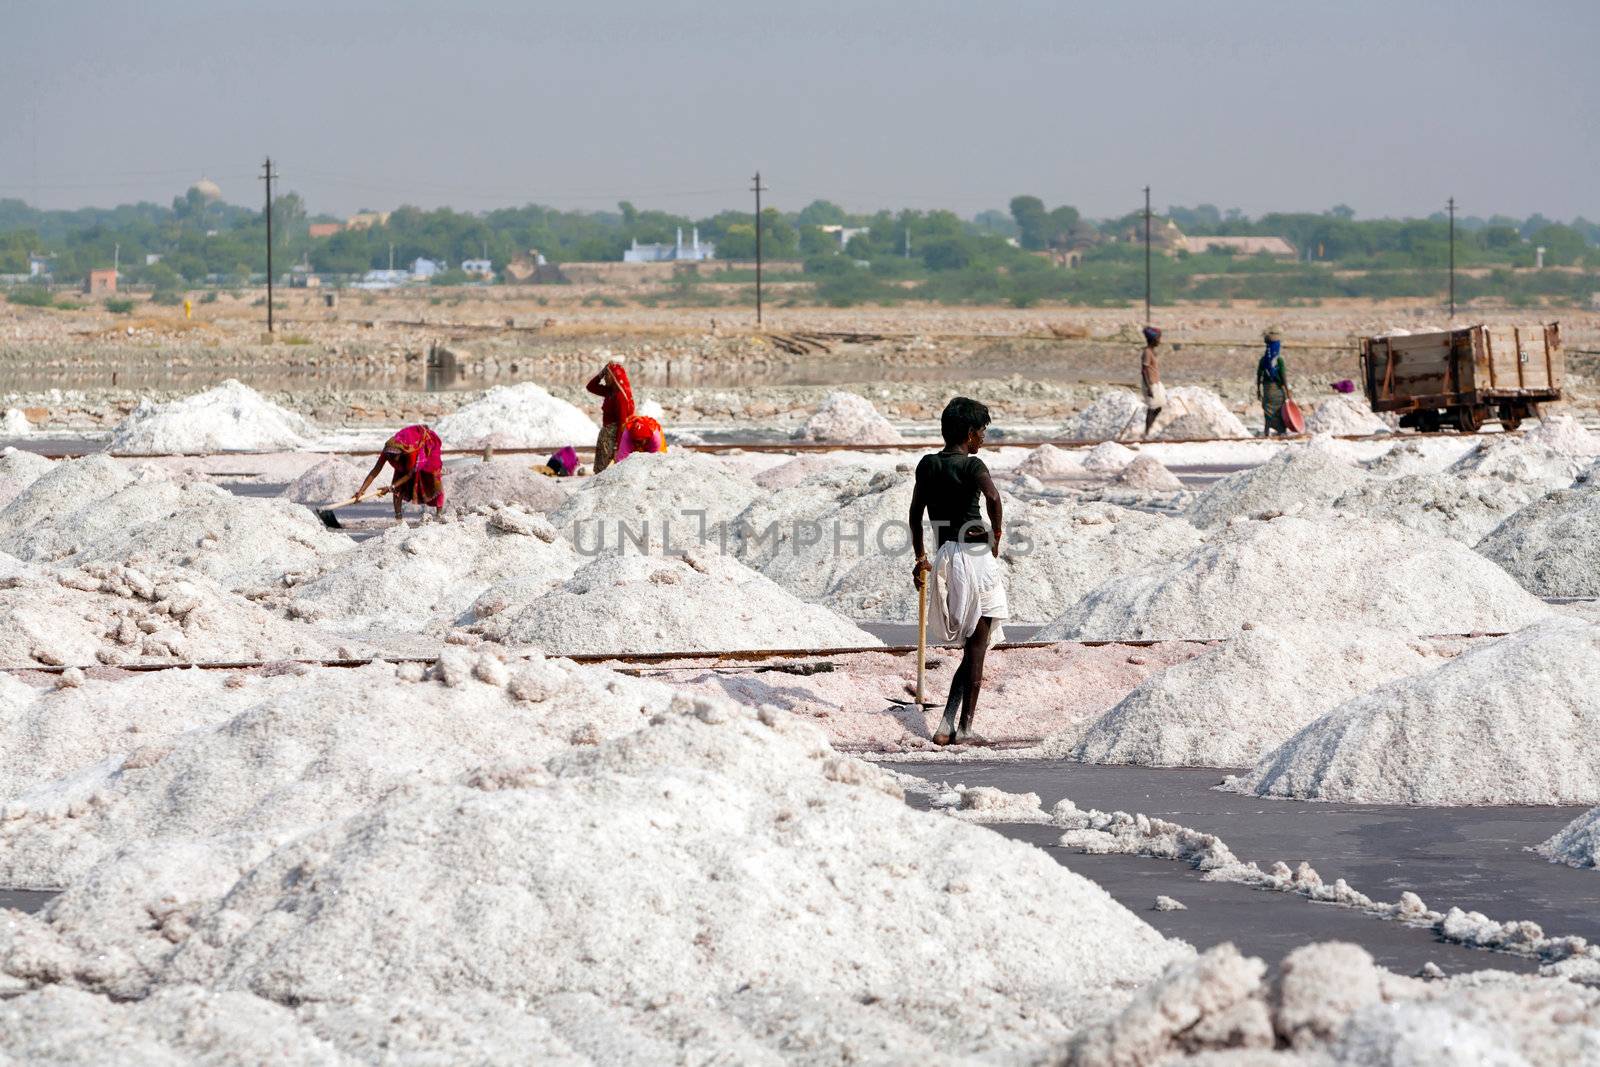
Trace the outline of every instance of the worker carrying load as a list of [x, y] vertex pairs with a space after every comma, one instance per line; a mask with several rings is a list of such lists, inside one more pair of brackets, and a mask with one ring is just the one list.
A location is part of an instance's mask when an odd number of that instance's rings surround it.
[[620, 362], [610, 361], [586, 384], [587, 391], [603, 398], [601, 428], [596, 445], [594, 473], [600, 473], [613, 463], [617, 456], [620, 435], [625, 422], [635, 414], [633, 395], [626, 371]]
[[1166, 399], [1164, 387], [1160, 379], [1157, 354], [1162, 331], [1157, 327], [1147, 325], [1142, 329], [1146, 344], [1141, 356], [1141, 393], [1146, 409], [1144, 429], [1141, 436], [1148, 436], [1165, 405]]
[[[991, 644], [1004, 640], [1002, 622], [1010, 615], [998, 554], [1002, 529], [1002, 501], [985, 464], [976, 455], [983, 445], [991, 414], [983, 403], [962, 396], [950, 400], [940, 417], [945, 449], [923, 457], [917, 467], [909, 517], [912, 546], [916, 555], [912, 580], [930, 604], [931, 630], [942, 643], [963, 645], [962, 660], [953, 678], [942, 720], [932, 738], [935, 744], [982, 743], [971, 730], [981, 689], [986, 653]], [[923, 522], [925, 512], [933, 528], [937, 547], [931, 561], [925, 552]], [[990, 525], [985, 527], [978, 504], [982, 495]]]
[[649, 453], [661, 453], [667, 450], [664, 433], [658, 421], [652, 417], [634, 414], [624, 421], [618, 440], [616, 461], [627, 458], [631, 454], [636, 452]]
[[1256, 376], [1256, 393], [1262, 404], [1264, 419], [1264, 435], [1269, 436], [1275, 432], [1281, 435], [1287, 435], [1289, 428], [1285, 421], [1285, 405], [1292, 400], [1292, 394], [1287, 384], [1286, 371], [1281, 351], [1281, 336], [1277, 329], [1268, 329], [1263, 336], [1265, 349], [1258, 365]]
[[404, 427], [387, 441], [356, 495], [355, 500], [361, 500], [386, 463], [393, 467], [394, 475], [390, 485], [380, 488], [379, 495], [388, 494], [392, 497], [396, 521], [401, 520], [404, 503], [409, 502], [436, 509], [436, 515], [442, 512], [444, 501], [442, 443], [437, 433], [427, 426], [419, 424]]

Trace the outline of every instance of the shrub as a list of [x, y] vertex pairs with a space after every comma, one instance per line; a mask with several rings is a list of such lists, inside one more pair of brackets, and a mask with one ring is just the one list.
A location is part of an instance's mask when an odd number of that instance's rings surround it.
[[104, 307], [109, 313], [124, 315], [131, 313], [135, 305], [134, 300], [123, 298], [109, 298], [104, 301]]
[[21, 306], [36, 307], [54, 307], [54, 299], [49, 290], [41, 286], [29, 286], [14, 290], [7, 295], [10, 303]]

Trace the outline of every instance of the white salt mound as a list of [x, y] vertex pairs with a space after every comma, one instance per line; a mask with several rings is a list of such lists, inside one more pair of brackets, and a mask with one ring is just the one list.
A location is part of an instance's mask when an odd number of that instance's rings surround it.
[[1103, 393], [1086, 408], [1065, 422], [1059, 431], [1062, 437], [1071, 441], [1103, 441], [1126, 437], [1142, 431], [1145, 409], [1145, 405], [1138, 394], [1119, 389]]
[[1167, 402], [1151, 431], [1158, 439], [1219, 438], [1233, 439], [1252, 437], [1251, 433], [1216, 393], [1198, 386], [1178, 386], [1167, 388]]
[[[698, 699], [682, 702], [639, 732], [591, 747], [484, 767], [447, 786], [423, 783], [392, 790], [363, 812], [311, 830], [251, 862], [227, 891], [196, 894], [167, 922], [100, 922], [87, 890], [74, 889], [44, 917], [15, 924], [4, 968], [27, 985], [74, 973], [127, 997], [189, 985], [303, 1007], [330, 1037], [355, 1027], [333, 1021], [355, 998], [412, 998], [495, 1018], [481, 1003], [498, 1001], [500, 1020], [544, 1018], [556, 1037], [597, 1062], [679, 1062], [688, 1050], [715, 1062], [1040, 1061], [1073, 1031], [1123, 1005], [1132, 991], [1193, 952], [1164, 939], [1097, 887], [1034, 849], [953, 819], [910, 810], [888, 774], [832, 752], [818, 732], [787, 716]], [[95, 876], [131, 910], [145, 902], [118, 869], [141, 862], [136, 849], [105, 864]], [[382, 1036], [410, 1012], [361, 1012]]]
[[525, 382], [492, 388], [482, 396], [439, 420], [433, 427], [447, 448], [474, 448], [490, 445], [501, 447], [555, 448], [592, 442], [598, 437], [599, 427], [579, 408], [552, 395], [534, 383]]
[[1139, 455], [1122, 470], [1114, 480], [1114, 484], [1142, 491], [1155, 492], [1174, 492], [1183, 490], [1182, 482], [1151, 455]]
[[1084, 473], [1084, 465], [1074, 453], [1046, 443], [1031, 450], [1015, 468], [1016, 473], [1042, 479], [1081, 477]]
[[0, 451], [0, 510], [36, 480], [52, 469], [55, 462], [37, 454], [9, 447]]
[[1216, 528], [1235, 518], [1264, 517], [1312, 512], [1367, 482], [1364, 472], [1344, 458], [1331, 438], [1319, 437], [1303, 446], [1289, 445], [1264, 464], [1220, 478], [1197, 497], [1184, 513], [1188, 520], [1202, 529]]
[[[437, 680], [410, 682], [391, 665], [313, 669], [314, 683], [279, 692], [206, 729], [135, 750], [124, 759], [103, 761], [90, 773], [36, 787], [11, 799], [0, 835], [0, 885], [62, 885], [80, 876], [116, 847], [139, 841], [298, 829], [354, 814], [400, 783], [447, 782], [475, 767], [502, 759], [536, 760], [575, 743], [591, 743], [637, 729], [670, 701], [670, 691], [658, 684], [539, 658], [507, 664], [490, 655], [451, 648], [442, 653]], [[62, 819], [67, 807], [84, 808], [76, 818]]]
[[[293, 502], [313, 507], [318, 507], [350, 498], [357, 492], [366, 474], [366, 470], [340, 457], [334, 456], [323, 459], [306, 470], [287, 486], [280, 495]], [[385, 480], [376, 484], [387, 484]]]
[[445, 474], [446, 502], [452, 509], [469, 510], [504, 504], [515, 505], [533, 513], [548, 514], [558, 510], [575, 490], [575, 479], [552, 477], [538, 473], [537, 467], [543, 467], [543, 460], [518, 457], [482, 462], [455, 464], [448, 467]]
[[798, 438], [811, 441], [854, 444], [894, 444], [903, 442], [902, 436], [876, 408], [870, 400], [856, 394], [838, 390], [828, 393], [816, 411], [795, 434]]
[[1414, 474], [1386, 480], [1370, 480], [1341, 495], [1331, 506], [1336, 513], [1356, 513], [1391, 521], [1434, 537], [1446, 537], [1472, 546], [1524, 506], [1545, 493], [1541, 487], [1472, 474]]
[[1592, 741], [1600, 725], [1600, 626], [1566, 618], [1548, 621], [1472, 649], [1434, 671], [1394, 681], [1347, 702], [1304, 729], [1261, 760], [1247, 776], [1228, 780], [1229, 789], [1259, 795], [1349, 802], [1448, 805], [1600, 803], [1600, 762], [1595, 759]]
[[1119, 472], [1135, 459], [1139, 453], [1113, 441], [1105, 441], [1084, 453], [1081, 462], [1082, 467], [1087, 470], [1100, 473]]
[[1286, 517], [1267, 522], [1236, 523], [1219, 531], [1184, 560], [1104, 583], [1039, 633], [1040, 640], [1150, 638], [1225, 638], [1236, 634], [1246, 622], [1272, 624], [1311, 620], [1331, 620], [1422, 635], [1512, 630], [1551, 615], [1553, 610], [1523, 590], [1504, 571], [1459, 543], [1430, 539], [1395, 525], [1356, 516], [1332, 522]]
[[1202, 654], [1153, 674], [1086, 729], [1047, 740], [1045, 751], [1085, 762], [1169, 766], [1246, 767], [1296, 733], [1346, 700], [1393, 679], [1433, 669], [1441, 663], [1440, 653], [1454, 650], [1387, 631], [1346, 626], [1331, 630], [1320, 621], [1255, 627]]
[[1361, 465], [1372, 475], [1387, 478], [1418, 474], [1439, 474], [1476, 446], [1472, 438], [1430, 438], [1426, 439], [1401, 439], [1381, 455]]
[[1320, 402], [1305, 419], [1305, 430], [1311, 434], [1358, 435], [1369, 435], [1389, 432], [1389, 427], [1371, 408], [1365, 399], [1351, 395], [1335, 395]]
[[839, 466], [839, 461], [825, 454], [802, 454], [755, 474], [752, 480], [763, 489], [776, 490], [792, 488], [819, 474], [824, 474]]
[[1600, 437], [1590, 432], [1570, 414], [1555, 414], [1541, 419], [1537, 426], [1523, 433], [1523, 440], [1529, 445], [1563, 455], [1586, 457], [1600, 456]]
[[137, 408], [114, 428], [107, 448], [110, 452], [144, 454], [225, 451], [258, 451], [291, 450], [304, 447], [316, 431], [313, 425], [301, 416], [266, 400], [258, 392], [231, 378], [210, 390], [176, 401], [159, 404], [143, 399]]
[[473, 626], [474, 631], [494, 641], [563, 654], [876, 646], [882, 642], [826, 608], [804, 603], [762, 575], [716, 550], [696, 547], [677, 557], [628, 555], [599, 558], [583, 567], [568, 581], [543, 596], [507, 606]]
[[1515, 484], [1538, 486], [1550, 491], [1568, 487], [1594, 464], [1591, 456], [1564, 452], [1548, 447], [1523, 435], [1493, 435], [1485, 438], [1448, 468], [1449, 472], [1498, 478]]
[[677, 551], [705, 540], [721, 544], [720, 526], [727, 528], [732, 550], [732, 523], [764, 492], [749, 479], [733, 474], [713, 457], [689, 453], [635, 454], [588, 479], [551, 516], [551, 520], [582, 552], [595, 555], [637, 550], [641, 542], [656, 550], [665, 546]]
[[1537, 851], [1554, 860], [1576, 867], [1600, 867], [1600, 806], [1576, 818], [1559, 832], [1539, 846]]
[[293, 584], [265, 599], [286, 609], [292, 617], [317, 621], [344, 634], [425, 633], [442, 631], [503, 609], [511, 602], [541, 595], [572, 576], [584, 561], [547, 521], [508, 506], [419, 526], [394, 526], [345, 553], [324, 559], [293, 576]]
[[1587, 484], [1577, 489], [1561, 490], [1537, 500], [1505, 519], [1482, 538], [1475, 550], [1504, 568], [1527, 590], [1542, 597], [1600, 597], [1600, 492]]
[[17, 409], [7, 409], [0, 417], [0, 437], [18, 437], [25, 436], [33, 432], [32, 425], [23, 412]]
[[275, 580], [286, 571], [308, 565], [323, 555], [348, 549], [351, 540], [324, 527], [311, 511], [283, 499], [265, 500], [239, 497], [209, 482], [179, 480], [148, 464], [128, 470], [104, 455], [62, 462], [35, 481], [0, 512], [0, 548], [22, 559], [79, 565], [92, 562], [126, 562], [162, 568], [183, 567], [235, 589]]
[[223, 662], [331, 657], [337, 651], [336, 638], [322, 631], [283, 619], [193, 573], [92, 562], [68, 571], [38, 567], [6, 568], [0, 556], [0, 631], [9, 635], [1, 662], [10, 665], [82, 665], [163, 662]]

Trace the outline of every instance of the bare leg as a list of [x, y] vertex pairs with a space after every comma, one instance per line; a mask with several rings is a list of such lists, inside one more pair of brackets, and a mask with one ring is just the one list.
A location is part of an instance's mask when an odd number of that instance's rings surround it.
[[961, 663], [953, 677], [941, 723], [933, 737], [934, 743], [941, 746], [949, 743], [955, 737], [957, 716], [964, 701], [967, 688], [966, 680], [968, 669], [965, 654]]
[[1143, 436], [1148, 436], [1162, 409], [1158, 408], [1147, 408]]
[[955, 738], [957, 742], [968, 740], [972, 735], [971, 728], [978, 702], [982, 684], [984, 667], [993, 621], [990, 617], [981, 617], [964, 650], [962, 669], [965, 674], [962, 712]]

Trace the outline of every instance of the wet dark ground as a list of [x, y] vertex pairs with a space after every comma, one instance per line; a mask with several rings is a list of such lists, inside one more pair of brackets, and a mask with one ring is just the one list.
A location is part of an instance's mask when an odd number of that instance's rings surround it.
[[[1600, 872], [1567, 868], [1528, 851], [1586, 809], [1582, 807], [1435, 808], [1270, 801], [1212, 790], [1226, 772], [1209, 769], [1166, 769], [1085, 765], [1060, 760], [900, 764], [897, 769], [928, 779], [1038, 793], [1046, 810], [1066, 796], [1080, 807], [1145, 813], [1218, 835], [1243, 860], [1260, 863], [1309, 861], [1328, 883], [1339, 877], [1376, 900], [1392, 902], [1408, 889], [1439, 911], [1455, 906], [1500, 920], [1538, 921], [1549, 935], [1578, 935], [1600, 941]], [[1183, 863], [1141, 857], [1088, 855], [1058, 846], [1059, 830], [1044, 825], [1001, 825], [996, 831], [1046, 849], [1063, 865], [1094, 880], [1161, 931], [1203, 947], [1226, 940], [1272, 963], [1290, 948], [1310, 940], [1335, 938], [1360, 943], [1391, 969], [1410, 974], [1430, 959], [1448, 972], [1487, 967], [1529, 971], [1530, 960], [1443, 943], [1431, 932], [1295, 896], [1206, 881]], [[1189, 911], [1157, 913], [1150, 908], [1159, 893], [1187, 903]]]

